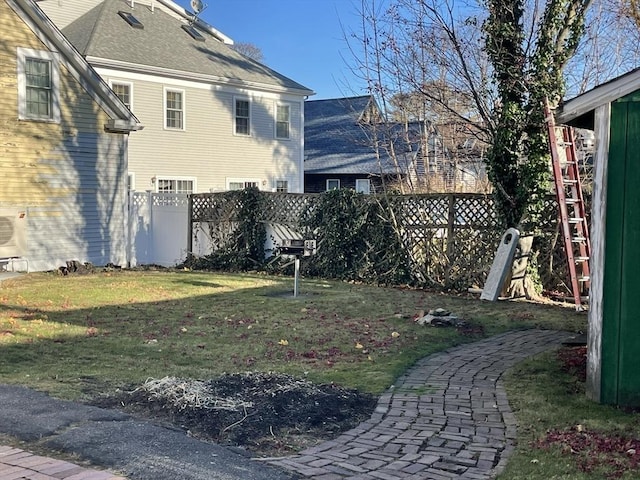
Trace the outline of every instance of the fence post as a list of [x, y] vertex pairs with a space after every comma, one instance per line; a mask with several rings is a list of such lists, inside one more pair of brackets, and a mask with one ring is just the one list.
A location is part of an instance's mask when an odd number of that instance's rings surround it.
[[148, 222], [147, 227], [148, 234], [147, 239], [147, 254], [146, 263], [150, 263], [150, 259], [155, 259], [154, 236], [154, 228], [153, 230], [154, 223], [153, 219], [154, 213], [153, 209], [154, 205], [154, 194], [151, 190], [147, 190], [147, 203], [148, 211], [147, 209], [148, 216], [146, 220]]
[[450, 282], [450, 274], [452, 267], [452, 260], [455, 250], [455, 239], [454, 235], [455, 215], [456, 198], [455, 194], [448, 194], [448, 208], [447, 231], [447, 235], [446, 254], [447, 264], [445, 268], [445, 282], [448, 286]]
[[193, 194], [189, 194], [187, 198], [188, 198], [188, 212], [187, 210], [188, 217], [187, 248], [187, 260], [192, 257], [193, 247]]

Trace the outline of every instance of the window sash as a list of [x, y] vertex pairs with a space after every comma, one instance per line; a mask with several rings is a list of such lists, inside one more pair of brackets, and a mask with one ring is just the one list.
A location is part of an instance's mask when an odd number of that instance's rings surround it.
[[337, 189], [341, 188], [340, 187], [340, 180], [338, 179], [327, 179], [326, 182], [326, 189], [327, 191]]
[[44, 60], [36, 58], [25, 58], [26, 113], [30, 117], [52, 119], [53, 101], [52, 61], [48, 60]]
[[235, 133], [241, 135], [250, 135], [250, 106], [248, 100], [244, 100], [236, 99], [235, 104]]
[[114, 82], [111, 86], [112, 89], [118, 98], [131, 110], [131, 85], [124, 83], [118, 83]]
[[288, 191], [288, 181], [286, 180], [277, 180], [276, 183], [276, 192], [281, 193], [287, 193]]
[[252, 181], [233, 181], [229, 182], [229, 190], [241, 190], [253, 187], [258, 188], [258, 182]]
[[370, 194], [370, 180], [368, 179], [356, 179], [356, 189], [357, 193]]
[[189, 194], [193, 193], [193, 180], [177, 179], [158, 179], [157, 191], [160, 193]]
[[166, 128], [175, 129], [184, 129], [183, 102], [183, 96], [182, 92], [167, 90], [166, 93]]
[[290, 105], [277, 105], [276, 120], [276, 138], [290, 138]]

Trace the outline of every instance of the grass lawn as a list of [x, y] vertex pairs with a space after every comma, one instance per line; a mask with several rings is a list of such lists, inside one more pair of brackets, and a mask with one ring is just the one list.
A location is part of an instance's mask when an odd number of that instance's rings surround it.
[[638, 464], [640, 457], [640, 415], [613, 407], [598, 404], [586, 399], [584, 381], [570, 370], [563, 368], [564, 362], [560, 361], [556, 352], [548, 352], [519, 364], [506, 375], [505, 382], [510, 404], [518, 420], [518, 444], [515, 454], [509, 461], [503, 475], [499, 476], [499, 480], [547, 480], [556, 479], [599, 480], [613, 478], [640, 479]]
[[0, 381], [26, 385], [46, 391], [58, 397], [78, 399], [121, 386], [140, 383], [150, 377], [176, 376], [206, 379], [224, 372], [275, 371], [304, 376], [318, 382], [331, 382], [380, 394], [398, 375], [419, 358], [445, 347], [476, 338], [450, 328], [419, 327], [412, 319], [420, 312], [439, 307], [448, 309], [469, 321], [483, 327], [485, 336], [514, 328], [538, 326], [572, 330], [583, 329], [586, 317], [568, 308], [522, 302], [488, 303], [474, 299], [403, 289], [381, 288], [336, 282], [305, 280], [299, 298], [292, 298], [292, 279], [281, 277], [182, 272], [120, 272], [71, 276], [33, 274], [3, 282], [0, 287], [0, 344], [3, 360], [0, 364]]
[[[320, 280], [303, 280], [299, 298], [292, 298], [292, 279], [262, 275], [164, 271], [148, 272], [124, 271], [79, 275], [31, 274], [0, 283], [0, 382], [20, 384], [48, 392], [57, 397], [84, 400], [100, 393], [143, 383], [146, 379], [171, 376], [206, 380], [225, 372], [276, 371], [309, 378], [320, 383], [332, 382], [378, 395], [417, 359], [447, 347], [512, 329], [538, 327], [584, 332], [587, 314], [575, 312], [574, 307], [521, 301], [489, 303], [465, 295], [457, 296], [410, 289], [384, 288]], [[588, 402], [580, 384], [559, 369], [555, 354], [547, 354], [522, 364], [507, 378], [508, 391], [520, 424], [518, 449], [501, 479], [606, 478], [606, 472], [583, 474], [574, 455], [565, 455], [562, 445], [538, 448], [548, 429], [577, 428], [609, 432], [626, 431], [637, 437], [640, 430], [638, 416]], [[413, 322], [416, 315], [434, 308], [447, 308], [474, 326], [464, 331], [451, 328], [422, 327]]]

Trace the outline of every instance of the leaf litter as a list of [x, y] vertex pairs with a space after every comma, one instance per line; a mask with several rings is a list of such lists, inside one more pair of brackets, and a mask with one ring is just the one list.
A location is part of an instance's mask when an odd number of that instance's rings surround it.
[[[533, 443], [535, 448], [548, 449], [555, 445], [560, 448], [563, 454], [573, 457], [581, 471], [588, 473], [599, 472], [607, 479], [615, 479], [620, 478], [626, 473], [640, 471], [640, 440], [618, 432], [602, 432], [588, 429], [579, 424], [565, 429], [550, 429], [543, 438]], [[561, 370], [575, 378], [577, 382], [585, 382], [586, 376], [587, 350], [585, 346], [564, 347], [559, 350], [557, 356]]]

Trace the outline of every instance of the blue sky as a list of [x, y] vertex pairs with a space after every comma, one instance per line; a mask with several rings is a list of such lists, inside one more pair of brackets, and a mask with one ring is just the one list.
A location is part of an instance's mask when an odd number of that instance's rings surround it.
[[[357, 3], [353, 0], [203, 0], [207, 7], [201, 14], [202, 19], [237, 42], [254, 44], [262, 50], [265, 64], [282, 74], [315, 91], [311, 99], [333, 98], [364, 94], [363, 86], [351, 72], [349, 65], [353, 65], [352, 55], [344, 38], [344, 32], [357, 31], [360, 20], [357, 13]], [[189, 0], [175, 0], [182, 6], [190, 10]]]

